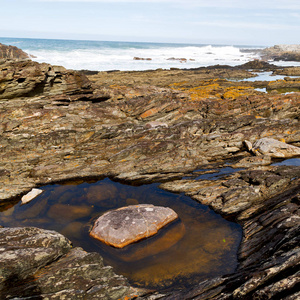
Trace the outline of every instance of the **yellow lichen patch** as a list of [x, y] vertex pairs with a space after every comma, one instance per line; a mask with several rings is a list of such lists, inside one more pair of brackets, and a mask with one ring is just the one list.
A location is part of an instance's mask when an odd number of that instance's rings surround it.
[[189, 89], [190, 96], [192, 101], [196, 101], [204, 98], [208, 98], [212, 96], [216, 96], [219, 97], [219, 93], [218, 93], [220, 88], [219, 84], [213, 83], [215, 84], [212, 84], [201, 86], [196, 87]]
[[108, 86], [113, 89], [127, 89], [127, 86], [124, 86], [123, 84], [123, 86], [115, 84], [113, 85]]
[[281, 83], [286, 82], [286, 81], [282, 79], [278, 79], [280, 80], [270, 81], [269, 84], [279, 83], [280, 81]]
[[187, 81], [183, 81], [181, 82], [180, 82], [169, 84], [169, 87], [173, 88], [177, 88], [186, 84], [187, 84]]
[[[245, 96], [251, 94], [253, 91], [253, 87], [233, 86], [228, 87], [228, 82], [223, 80], [217, 79], [212, 79], [210, 80], [204, 80], [198, 82], [192, 86], [185, 81], [170, 84], [169, 87], [186, 93], [190, 95], [190, 101], [197, 101], [205, 99], [235, 99], [241, 96]], [[224, 83], [227, 86], [223, 86]]]
[[244, 96], [250, 94], [248, 93], [252, 91], [252, 89], [248, 87], [243, 87], [240, 86], [236, 87], [230, 87], [226, 88], [225, 93], [223, 95], [224, 98], [227, 99], [235, 99], [241, 96]]
[[189, 86], [186, 81], [171, 84], [168, 86], [174, 89], [179, 90], [186, 93], [190, 95], [190, 100], [195, 101], [201, 100], [206, 98], [217, 97], [219, 98], [223, 88], [217, 83], [217, 79], [212, 79], [214, 80], [205, 80], [198, 83], [200, 84], [193, 87]]
[[295, 130], [289, 131], [291, 130], [287, 130], [283, 132], [286, 134], [294, 134], [297, 132]]

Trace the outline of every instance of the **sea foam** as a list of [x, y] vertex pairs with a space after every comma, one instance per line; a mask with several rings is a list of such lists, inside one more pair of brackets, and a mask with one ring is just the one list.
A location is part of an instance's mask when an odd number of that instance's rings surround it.
[[[115, 70], [147, 70], [161, 68], [167, 69], [172, 68], [194, 68], [219, 64], [232, 66], [244, 63], [259, 57], [255, 52], [242, 52], [242, 46], [196, 45], [174, 44], [144, 43], [81, 41], [56, 40], [38, 39], [10, 39], [0, 38], [0, 42], [17, 46], [36, 57], [33, 59], [39, 62], [46, 62], [55, 65], [61, 65], [67, 68], [79, 70], [86, 69], [98, 71]], [[133, 58], [141, 58], [137, 61]], [[149, 60], [142, 60], [147, 58]]]

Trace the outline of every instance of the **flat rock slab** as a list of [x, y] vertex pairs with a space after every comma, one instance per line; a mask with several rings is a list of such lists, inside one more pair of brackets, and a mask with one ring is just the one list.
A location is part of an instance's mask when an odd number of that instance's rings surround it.
[[28, 203], [42, 193], [43, 193], [43, 190], [34, 188], [33, 189], [21, 198], [22, 204], [24, 204]]
[[253, 144], [253, 146], [252, 150], [255, 154], [262, 155], [268, 155], [275, 158], [288, 158], [300, 155], [300, 148], [292, 145], [287, 144], [283, 142], [270, 138], [263, 138], [258, 140]]
[[151, 236], [157, 233], [159, 229], [178, 218], [178, 215], [170, 208], [144, 204], [139, 205], [133, 205], [110, 211], [98, 218], [90, 234], [93, 238], [97, 239], [107, 244], [118, 248], [122, 248], [129, 244]]

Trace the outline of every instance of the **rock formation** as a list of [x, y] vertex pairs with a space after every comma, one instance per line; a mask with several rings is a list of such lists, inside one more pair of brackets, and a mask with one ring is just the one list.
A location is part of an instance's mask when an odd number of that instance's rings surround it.
[[133, 205], [117, 209], [117, 210], [110, 211], [99, 217], [96, 221], [90, 235], [95, 238], [100, 240], [107, 244], [118, 248], [122, 248], [129, 244], [136, 242], [142, 239], [147, 238], [157, 233], [162, 227], [175, 220], [178, 216], [172, 209], [164, 207], [152, 206], [154, 205], [139, 204], [141, 205]]
[[280, 67], [278, 70], [274, 70], [274, 72], [273, 73], [277, 75], [295, 76], [300, 76], [300, 67], [288, 67], [281, 69]]
[[274, 81], [269, 82], [266, 88], [268, 91], [277, 90], [282, 90], [283, 92], [287, 92], [292, 91], [290, 92], [300, 91], [300, 78], [296, 78], [284, 77], [286, 78]]
[[0, 228], [0, 299], [8, 299], [20, 297], [31, 299], [37, 298], [58, 299], [66, 298], [79, 299], [116, 299], [144, 294], [141, 290], [131, 288], [125, 278], [114, 273], [111, 267], [104, 266], [103, 261], [100, 255], [95, 253], [88, 253], [79, 248], [72, 248], [70, 241], [61, 235], [53, 231], [29, 227], [25, 228]]
[[300, 45], [276, 45], [273, 47], [267, 48], [262, 51], [262, 55], [264, 59], [271, 59], [277, 61], [300, 61]]
[[134, 57], [133, 60], [143, 60], [150, 61], [153, 59], [151, 58], [144, 58], [138, 57]]
[[67, 71], [64, 67], [53, 66], [44, 63], [42, 64], [28, 60], [26, 61], [16, 61], [0, 64], [0, 80], [1, 84], [0, 91], [0, 99], [10, 99], [18, 97], [31, 97], [41, 95], [58, 95], [64, 93], [70, 96], [70, 99], [84, 98], [86, 95], [91, 93], [90, 87], [90, 83], [84, 75], [74, 71]]
[[0, 61], [3, 60], [25, 60], [30, 59], [30, 56], [26, 53], [20, 49], [14, 46], [8, 46], [0, 43]]
[[300, 156], [300, 148], [292, 145], [289, 145], [281, 141], [276, 140], [271, 138], [262, 138], [257, 141], [253, 144], [252, 151], [257, 155], [267, 155], [276, 158], [287, 158], [296, 156]]
[[[108, 267], [104, 267], [98, 254], [85, 252], [78, 248], [71, 249], [70, 243], [60, 235], [36, 229], [0, 228], [1, 243], [0, 273], [2, 298], [24, 296], [28, 299], [44, 295], [51, 299], [62, 297], [80, 299], [114, 299], [137, 296], [141, 299], [287, 299], [297, 299], [299, 295], [299, 221], [300, 175], [298, 166], [276, 166], [268, 156], [255, 157], [247, 151], [244, 141], [254, 142], [266, 137], [284, 141], [290, 145], [300, 147], [300, 93], [281, 94], [276, 91], [268, 94], [257, 91], [257, 87], [267, 87], [269, 82], [239, 82], [229, 80], [256, 76], [249, 69], [235, 67], [221, 66], [188, 70], [161, 70], [141, 72], [101, 72], [87, 77], [77, 72], [24, 60], [23, 62], [1, 62], [0, 119], [0, 211], [5, 211], [20, 200], [21, 196], [40, 185], [81, 178], [102, 178], [106, 176], [131, 183], [163, 182], [161, 187], [169, 191], [183, 193], [204, 204], [230, 219], [237, 221], [243, 227], [244, 235], [239, 252], [239, 268], [232, 274], [200, 282], [190, 289], [181, 291], [164, 291], [159, 294], [154, 291], [134, 291], [123, 277], [118, 276]], [[235, 168], [231, 173], [216, 177], [211, 180], [203, 179], [202, 175], [219, 171], [228, 166]], [[9, 284], [13, 278], [17, 283], [13, 287]], [[109, 199], [104, 199], [105, 205], [109, 208]], [[38, 248], [30, 247], [36, 243]]]

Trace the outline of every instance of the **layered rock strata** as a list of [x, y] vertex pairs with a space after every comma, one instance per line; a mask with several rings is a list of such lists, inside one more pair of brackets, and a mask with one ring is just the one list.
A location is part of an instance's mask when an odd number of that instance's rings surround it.
[[[183, 192], [243, 226], [244, 236], [239, 253], [239, 268], [234, 274], [201, 282], [188, 291], [170, 291], [159, 294], [151, 291], [147, 296], [138, 291], [139, 299], [243, 299], [266, 298], [295, 299], [300, 296], [297, 287], [299, 280], [299, 167], [269, 165], [274, 161], [268, 156], [254, 156], [247, 150], [244, 141], [254, 142], [265, 137], [281, 140], [299, 148], [300, 134], [299, 126], [300, 102], [299, 93], [285, 95], [277, 93], [266, 94], [256, 91], [255, 87], [266, 86], [268, 82], [258, 83], [229, 81], [230, 78], [256, 76], [245, 68], [218, 67], [193, 70], [167, 70], [143, 72], [104, 72], [86, 77], [79, 73], [30, 62], [1, 63], [0, 138], [0, 209], [5, 210], [31, 189], [41, 185], [70, 179], [109, 176], [114, 179], [133, 183], [164, 182], [162, 188], [175, 192]], [[29, 237], [18, 229], [4, 229], [1, 245], [3, 251], [1, 272], [2, 280], [1, 293], [6, 297], [26, 291], [28, 299], [45, 294], [51, 299], [63, 295], [68, 298], [74, 295], [79, 299], [93, 299], [93, 293], [102, 290], [104, 299], [123, 297], [134, 297], [132, 290], [125, 282], [110, 271], [105, 275], [98, 254], [88, 254], [77, 248], [71, 249], [67, 242], [61, 246], [56, 242], [47, 251], [54, 251], [59, 246], [60, 252], [49, 259], [44, 254], [32, 263], [33, 269], [25, 272], [17, 268], [8, 272], [11, 261], [9, 245], [7, 230], [13, 230], [16, 237], [26, 244]], [[85, 279], [85, 285], [71, 285], [72, 277], [77, 278], [90, 258], [92, 270]], [[232, 174], [221, 177], [217, 175], [211, 180], [203, 179], [202, 175], [220, 170], [232, 166]], [[10, 275], [23, 280], [13, 292], [7, 288]], [[64, 284], [60, 285], [60, 279], [52, 275], [61, 270]], [[33, 238], [37, 229], [26, 229]], [[116, 296], [113, 292], [121, 288], [122, 292]], [[68, 268], [71, 259], [76, 266]], [[99, 282], [106, 277], [108, 283]]]
[[95, 253], [88, 253], [79, 248], [72, 248], [70, 241], [60, 234], [53, 231], [46, 230], [30, 227], [24, 228], [0, 228], [0, 244], [1, 248], [0, 265], [0, 293], [1, 299], [23, 298], [30, 299], [61, 299], [65, 298], [74, 299], [120, 299], [124, 297], [133, 298], [144, 293], [141, 290], [131, 288], [125, 278], [114, 273], [111, 267], [104, 266], [103, 261], [100, 255]]
[[14, 46], [8, 46], [0, 43], [0, 61], [9, 60], [25, 60], [30, 59], [30, 55], [26, 53], [20, 49]]
[[69, 98], [63, 100], [68, 102], [68, 101], [79, 98], [91, 93], [90, 83], [85, 76], [77, 72], [71, 71], [67, 71], [64, 67], [54, 66], [45, 63], [41, 64], [29, 60], [24, 61], [19, 61], [5, 62], [0, 65], [0, 80], [1, 84], [0, 89], [0, 99], [10, 99], [20, 97], [32, 97], [42, 95], [54, 95], [58, 96], [60, 94], [69, 95]]
[[286, 144], [285, 142], [276, 140], [271, 138], [264, 138], [257, 140], [253, 145], [252, 150], [254, 154], [259, 155], [267, 155], [276, 158], [288, 158], [293, 157], [300, 156], [300, 148], [295, 146]]

